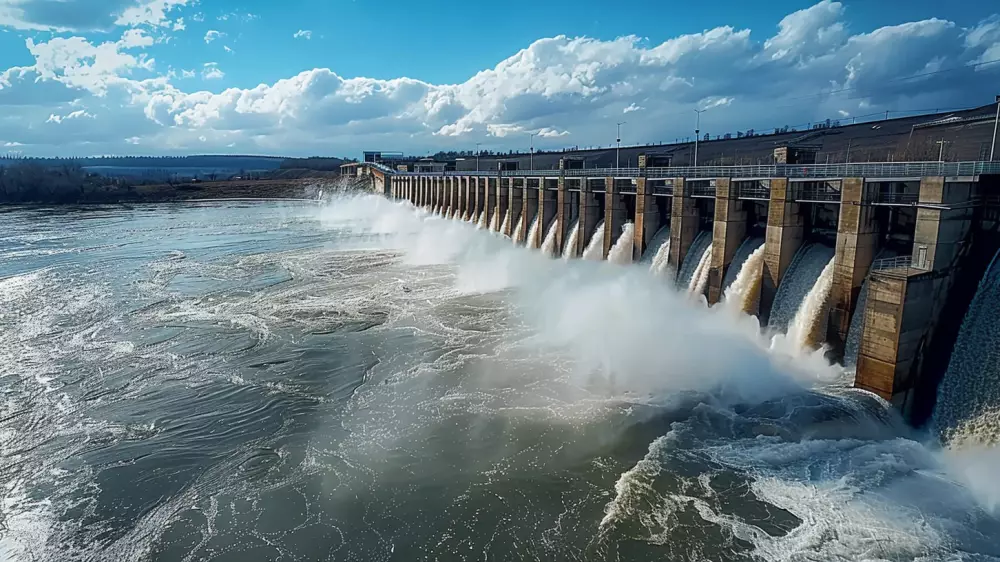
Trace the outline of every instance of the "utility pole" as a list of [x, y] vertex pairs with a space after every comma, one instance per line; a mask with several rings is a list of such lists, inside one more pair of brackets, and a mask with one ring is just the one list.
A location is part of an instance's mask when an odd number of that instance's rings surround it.
[[476, 143], [476, 166], [477, 164], [476, 172], [480, 171], [480, 147], [482, 143]]
[[694, 153], [694, 167], [698, 167], [698, 147], [700, 131], [700, 114], [707, 110], [702, 110], [694, 109], [697, 115], [696, 122], [695, 136]]
[[620, 168], [620, 151], [621, 137], [620, 133], [621, 125], [626, 124], [626, 122], [617, 122], [617, 130], [616, 141], [617, 145], [616, 150], [616, 169]]
[[537, 133], [529, 133], [529, 169], [534, 171], [533, 164], [533, 137], [537, 135]]
[[997, 110], [994, 124], [994, 128], [992, 141], [990, 155], [990, 161], [993, 161], [995, 152], [996, 141], [997, 137], [997, 124], [1000, 119], [1000, 95], [997, 95], [995, 99], [997, 106]]

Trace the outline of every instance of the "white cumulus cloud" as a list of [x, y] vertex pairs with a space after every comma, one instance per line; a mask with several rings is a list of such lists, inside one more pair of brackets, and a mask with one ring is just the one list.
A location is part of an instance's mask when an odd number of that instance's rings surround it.
[[308, 40], [312, 38], [312, 31], [308, 30], [303, 30], [301, 29], [293, 34], [293, 38], [297, 39], [302, 38]]
[[217, 30], [208, 30], [204, 37], [204, 41], [207, 45], [217, 39], [224, 37], [226, 34]]
[[211, 80], [220, 79], [224, 78], [225, 74], [222, 70], [218, 68], [218, 64], [214, 62], [210, 62], [204, 64], [202, 72], [202, 77], [207, 80]]
[[[992, 17], [972, 26], [961, 26], [940, 17], [908, 22], [901, 11], [897, 24], [862, 30], [839, 2], [825, 0], [755, 31], [724, 26], [670, 38], [657, 44], [631, 35], [611, 40], [565, 36], [540, 38], [497, 63], [455, 83], [438, 84], [407, 77], [384, 79], [342, 76], [333, 69], [315, 68], [249, 88], [229, 87], [215, 93], [190, 87], [193, 71], [159, 70], [145, 51], [151, 39], [168, 30], [144, 27], [122, 33], [119, 40], [92, 41], [76, 36], [26, 40], [25, 47], [33, 62], [0, 71], [0, 140], [22, 143], [26, 154], [214, 151], [301, 154], [354, 154], [367, 147], [424, 152], [439, 149], [466, 149], [485, 139], [498, 148], [525, 148], [529, 132], [537, 132], [536, 148], [604, 143], [623, 113], [641, 112], [641, 119], [629, 117], [629, 137], [639, 142], [657, 142], [690, 135], [695, 123], [694, 109], [703, 110], [700, 129], [712, 136], [751, 128], [759, 130], [881, 111], [990, 104], [1000, 79], [1000, 64], [982, 64], [1000, 57], [1000, 18]], [[119, 1], [121, 8], [143, 6], [149, 26], [164, 25], [171, 10], [187, 2]], [[215, 62], [198, 69], [204, 80], [220, 80], [226, 76]], [[10, 14], [11, 0], [0, 0], [0, 26]], [[52, 116], [63, 116], [60, 127], [36, 127]], [[99, 119], [63, 118], [80, 109]], [[19, 22], [42, 21], [18, 12]], [[232, 13], [226, 17], [251, 18]]]

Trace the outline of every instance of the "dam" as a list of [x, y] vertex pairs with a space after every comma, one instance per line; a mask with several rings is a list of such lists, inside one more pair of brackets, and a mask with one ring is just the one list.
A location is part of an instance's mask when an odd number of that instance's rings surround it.
[[[511, 238], [513, 242], [566, 258], [607, 259], [619, 263], [646, 262], [660, 275], [711, 305], [738, 298], [741, 311], [757, 316], [763, 326], [792, 331], [803, 346], [826, 346], [829, 357], [855, 368], [855, 386], [883, 397], [910, 419], [927, 419], [938, 381], [947, 365], [939, 356], [947, 356], [980, 277], [998, 247], [997, 220], [1000, 210], [1000, 162], [932, 162], [661, 167], [654, 157], [640, 156], [637, 168], [579, 169], [571, 159], [562, 159], [557, 170], [502, 170], [486, 172], [401, 172], [376, 163], [359, 166], [378, 192], [453, 219], [466, 220]], [[810, 322], [792, 325], [802, 300], [813, 298]]]

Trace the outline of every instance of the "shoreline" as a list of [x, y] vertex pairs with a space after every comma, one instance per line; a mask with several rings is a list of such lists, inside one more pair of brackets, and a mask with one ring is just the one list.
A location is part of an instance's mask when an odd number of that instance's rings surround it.
[[190, 182], [170, 184], [152, 184], [123, 187], [111, 190], [96, 189], [68, 194], [50, 194], [40, 197], [36, 196], [25, 200], [7, 200], [0, 193], [0, 207], [84, 205], [104, 205], [214, 201], [256, 200], [260, 201], [277, 200], [315, 201], [319, 189], [328, 189], [335, 182], [327, 178], [298, 178], [294, 179], [229, 180], [210, 182]]

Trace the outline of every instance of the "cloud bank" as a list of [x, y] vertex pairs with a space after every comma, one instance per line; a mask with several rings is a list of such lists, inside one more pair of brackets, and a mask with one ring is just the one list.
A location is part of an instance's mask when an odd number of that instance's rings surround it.
[[[188, 0], [84, 0], [61, 12], [44, 0], [0, 0], [0, 26], [66, 33], [43, 41], [27, 40], [25, 46], [35, 63], [0, 71], [0, 146], [13, 146], [28, 154], [109, 154], [211, 152], [354, 155], [364, 148], [418, 151], [471, 148], [479, 141], [493, 148], [527, 149], [529, 133], [536, 133], [535, 147], [608, 145], [614, 141], [615, 123], [628, 115], [622, 134], [624, 143], [671, 141], [694, 134], [694, 108], [709, 110], [701, 116], [701, 130], [714, 134], [753, 128], [759, 131], [779, 126], [891, 110], [949, 108], [990, 103], [1000, 76], [1000, 55], [1000, 17], [993, 17], [967, 29], [940, 18], [915, 21], [854, 33], [843, 4], [827, 0], [786, 16], [771, 30], [738, 29], [726, 26], [674, 37], [656, 45], [635, 35], [609, 40], [562, 36], [539, 39], [501, 62], [457, 84], [433, 84], [403, 76], [389, 80], [340, 76], [332, 69], [318, 68], [256, 87], [198, 91], [183, 87], [190, 74], [162, 70], [144, 52], [157, 32], [185, 26], [178, 13]], [[81, 30], [126, 28], [118, 40], [96, 43], [71, 33]], [[215, 63], [203, 63], [201, 75], [225, 85], [224, 74]]]

